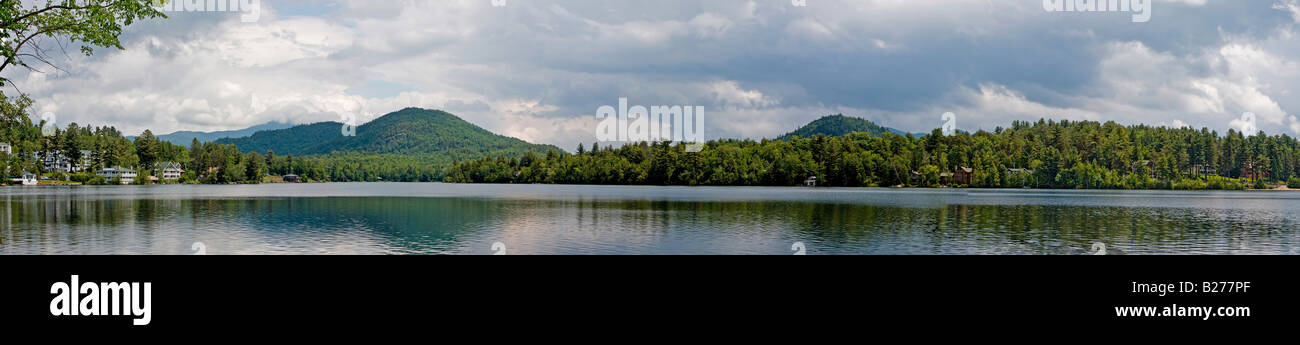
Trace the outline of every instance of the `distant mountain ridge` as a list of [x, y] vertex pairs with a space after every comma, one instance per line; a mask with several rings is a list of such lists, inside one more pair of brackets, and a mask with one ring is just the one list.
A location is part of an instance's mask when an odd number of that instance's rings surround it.
[[428, 155], [438, 156], [438, 161], [458, 159], [470, 159], [488, 155], [521, 154], [528, 151], [543, 153], [552, 150], [559, 152], [565, 151], [551, 145], [532, 144], [519, 139], [495, 134], [444, 111], [415, 108], [407, 108], [386, 115], [355, 128], [355, 136], [343, 136], [343, 124], [338, 122], [323, 122], [275, 130], [260, 131], [248, 137], [219, 139], [215, 143], [236, 145], [240, 151], [264, 153], [271, 150], [278, 155], [318, 155], [338, 152], [375, 154]]
[[[188, 146], [196, 139], [201, 142], [210, 142], [225, 138], [237, 138], [246, 137], [260, 131], [283, 129], [293, 127], [291, 123], [270, 122], [263, 124], [254, 126], [243, 129], [235, 130], [207, 132], [189, 131], [181, 131], [155, 136], [160, 140], [169, 142], [176, 145]], [[135, 136], [127, 136], [127, 140], [134, 140]]]
[[806, 138], [814, 136], [819, 134], [836, 137], [855, 132], [865, 132], [874, 136], [880, 136], [887, 132], [903, 135], [909, 134], [903, 131], [887, 127], [880, 126], [870, 121], [865, 119], [838, 114], [825, 116], [814, 121], [780, 137], [776, 140], [788, 140], [796, 136]]

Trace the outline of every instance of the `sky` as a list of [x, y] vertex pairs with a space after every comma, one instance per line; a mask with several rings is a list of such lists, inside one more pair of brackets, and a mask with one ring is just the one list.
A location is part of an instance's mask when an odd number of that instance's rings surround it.
[[58, 122], [115, 126], [125, 133], [232, 130], [274, 121], [297, 123], [337, 121], [352, 113], [362, 122], [409, 106], [445, 110], [496, 133], [566, 148], [596, 141], [596, 110], [626, 97], [631, 105], [703, 106], [706, 138], [774, 138], [824, 115], [843, 113], [910, 132], [927, 132], [943, 125], [942, 113], [954, 113], [959, 130], [992, 130], [1016, 120], [1065, 119], [1202, 128], [1223, 132], [1242, 127], [1243, 112], [1255, 113], [1256, 127], [1270, 134], [1300, 135], [1300, 99], [1292, 94], [1300, 84], [1300, 0], [1153, 0], [1148, 21], [1138, 21], [1132, 12], [1047, 11], [1042, 0], [711, 0], [700, 1], [546, 0], [331, 1], [261, 0], [256, 14], [225, 11], [168, 12], [169, 18], [131, 24], [122, 37], [124, 50], [98, 48], [91, 58], [71, 52], [55, 59], [61, 70], [6, 69], [6, 95], [18, 90], [34, 97], [36, 113], [54, 113]]

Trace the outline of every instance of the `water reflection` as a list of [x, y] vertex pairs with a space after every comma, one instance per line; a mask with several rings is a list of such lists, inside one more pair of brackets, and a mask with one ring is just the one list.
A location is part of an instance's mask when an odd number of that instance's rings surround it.
[[429, 184], [333, 184], [313, 186], [273, 186], [266, 190], [238, 186], [30, 189], [0, 188], [0, 254], [189, 254], [193, 242], [204, 242], [209, 254], [489, 254], [492, 242], [505, 242], [511, 254], [791, 254], [790, 243], [805, 242], [809, 254], [1086, 254], [1094, 241], [1128, 254], [1296, 254], [1300, 199], [1286, 194], [1112, 192], [1108, 193], [995, 191], [973, 192], [842, 189], [594, 187], [586, 186], [477, 186]]

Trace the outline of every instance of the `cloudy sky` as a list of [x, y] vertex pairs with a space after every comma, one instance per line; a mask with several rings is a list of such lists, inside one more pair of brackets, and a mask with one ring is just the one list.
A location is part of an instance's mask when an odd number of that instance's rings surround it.
[[1149, 22], [1133, 22], [1131, 13], [1047, 12], [1041, 0], [807, 0], [804, 7], [787, 0], [506, 0], [502, 7], [489, 0], [382, 1], [319, 1], [263, 0], [256, 22], [244, 22], [240, 13], [216, 12], [169, 13], [171, 18], [134, 24], [123, 37], [125, 50], [100, 49], [94, 57], [60, 56], [62, 71], [5, 71], [19, 89], [36, 98], [38, 111], [55, 113], [59, 122], [116, 126], [127, 133], [238, 129], [271, 121], [302, 123], [339, 120], [342, 113], [358, 113], [362, 122], [408, 106], [443, 109], [495, 132], [567, 148], [595, 141], [596, 109], [626, 96], [633, 105], [705, 106], [707, 137], [775, 137], [826, 114], [844, 113], [916, 133], [940, 127], [943, 112], [957, 113], [959, 129], [992, 129], [1015, 120], [1068, 119], [1212, 128], [1221, 132], [1238, 125], [1243, 112], [1257, 113], [1258, 127], [1271, 134], [1300, 134], [1300, 99], [1293, 94], [1300, 84], [1299, 0], [1155, 0]]

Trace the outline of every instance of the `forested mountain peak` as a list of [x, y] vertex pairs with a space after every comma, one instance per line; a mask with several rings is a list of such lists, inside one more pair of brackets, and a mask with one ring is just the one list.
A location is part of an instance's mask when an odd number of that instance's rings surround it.
[[518, 139], [495, 134], [444, 111], [415, 108], [411, 107], [387, 114], [355, 128], [355, 136], [343, 136], [343, 124], [338, 122], [327, 122], [298, 126], [286, 129], [260, 132], [246, 138], [220, 140], [219, 143], [236, 145], [244, 152], [260, 152], [273, 151], [279, 154], [308, 155], [347, 152], [389, 154], [450, 154], [455, 157], [477, 156], [481, 153], [520, 153], [528, 151], [541, 152], [560, 149], [550, 145], [534, 145]]
[[835, 137], [841, 136], [855, 132], [864, 132], [874, 136], [880, 136], [887, 132], [891, 132], [902, 135], [907, 133], [894, 129], [880, 126], [868, 120], [860, 118], [837, 114], [835, 115], [828, 115], [813, 121], [808, 124], [778, 138], [777, 140], [788, 140], [796, 136], [800, 137], [807, 138], [820, 134]]

